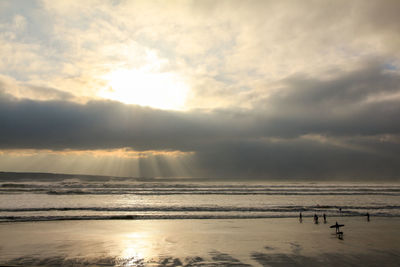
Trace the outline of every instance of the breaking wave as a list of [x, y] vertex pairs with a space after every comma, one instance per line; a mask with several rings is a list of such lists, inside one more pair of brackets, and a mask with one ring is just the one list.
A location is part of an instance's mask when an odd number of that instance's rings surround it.
[[161, 206], [139, 207], [57, 207], [35, 208], [0, 208], [0, 212], [26, 212], [49, 211], [120, 211], [124, 212], [139, 211], [161, 211], [169, 212], [167, 211], [182, 212], [226, 212], [236, 211], [245, 212], [289, 212], [296, 211], [294, 212], [303, 211], [320, 211], [337, 210], [341, 207], [343, 213], [348, 212], [345, 210], [385, 210], [400, 209], [400, 206], [339, 206], [323, 205], [325, 206], [316, 205], [314, 206], [290, 206], [268, 207], [235, 207], [231, 206], [225, 207], [215, 206], [217, 207], [197, 206]]
[[95, 183], [65, 183], [42, 183], [38, 184], [10, 183], [6, 183], [0, 184], [0, 194], [28, 193], [56, 195], [111, 195], [120, 194], [143, 195], [312, 195], [377, 195], [400, 196], [400, 185], [355, 185], [348, 186], [338, 185], [321, 185], [313, 184], [303, 185], [299, 184], [285, 185], [260, 185], [226, 184], [222, 185], [186, 184], [151, 183], [135, 184]]

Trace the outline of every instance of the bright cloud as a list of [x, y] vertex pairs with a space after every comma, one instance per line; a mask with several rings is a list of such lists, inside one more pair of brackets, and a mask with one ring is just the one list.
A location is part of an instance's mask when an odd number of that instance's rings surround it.
[[[33, 1], [1, 1], [0, 6], [0, 98], [5, 114], [0, 115], [0, 121], [6, 126], [0, 144], [3, 149], [76, 150], [129, 149], [141, 151], [185, 151], [198, 161], [199, 175], [225, 176], [218, 171], [235, 166], [230, 172], [257, 176], [283, 176], [299, 172], [305, 174], [310, 163], [300, 155], [314, 153], [309, 159], [320, 160], [321, 172], [336, 173], [328, 163], [332, 160], [340, 160], [344, 176], [363, 174], [361, 161], [376, 162], [376, 170], [386, 168], [388, 177], [396, 172], [398, 143], [386, 140], [397, 140], [399, 133], [394, 119], [398, 116], [400, 62], [399, 1], [258, 1], [221, 0], [217, 1], [64, 1]], [[278, 159], [299, 167], [286, 174], [287, 166]], [[355, 167], [348, 166], [345, 160], [355, 156]], [[31, 134], [21, 139], [15, 129]], [[266, 157], [277, 165], [261, 164]], [[333, 156], [329, 157], [324, 151], [329, 151]], [[29, 122], [27, 116], [37, 124]]]

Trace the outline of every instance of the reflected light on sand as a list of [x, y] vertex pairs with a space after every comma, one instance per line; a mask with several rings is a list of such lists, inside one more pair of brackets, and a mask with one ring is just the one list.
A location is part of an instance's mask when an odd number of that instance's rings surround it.
[[152, 240], [151, 235], [144, 233], [138, 233], [136, 232], [125, 235], [123, 240], [121, 258], [126, 262], [127, 266], [134, 266], [141, 260], [150, 258], [152, 254], [151, 248], [151, 244]]

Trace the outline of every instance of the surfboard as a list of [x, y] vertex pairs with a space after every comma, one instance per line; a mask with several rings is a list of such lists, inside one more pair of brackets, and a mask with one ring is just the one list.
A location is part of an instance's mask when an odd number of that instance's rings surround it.
[[337, 224], [330, 226], [330, 228], [343, 227], [344, 225], [345, 224], [340, 224], [336, 225]]

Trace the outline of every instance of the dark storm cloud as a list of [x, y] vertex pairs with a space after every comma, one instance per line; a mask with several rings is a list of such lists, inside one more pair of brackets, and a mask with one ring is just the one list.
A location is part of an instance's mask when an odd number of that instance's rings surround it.
[[400, 77], [374, 67], [346, 74], [327, 81], [322, 81], [310, 78], [292, 77], [283, 81], [284, 87], [276, 93], [258, 103], [258, 108], [253, 110], [215, 110], [211, 112], [192, 112], [186, 113], [158, 110], [108, 101], [91, 101], [84, 105], [67, 101], [40, 101], [12, 99], [3, 94], [0, 100], [0, 121], [2, 128], [0, 143], [1, 148], [94, 149], [129, 147], [141, 150], [175, 149], [182, 150], [197, 150], [199, 146], [210, 143], [214, 144], [227, 139], [236, 141], [266, 137], [292, 138], [308, 134], [321, 134], [333, 136], [395, 134], [399, 134], [400, 126], [397, 122], [400, 114], [399, 97], [395, 98], [390, 96], [399, 92]]
[[[374, 151], [357, 150], [303, 139], [275, 142], [246, 141], [242, 142], [226, 142], [213, 147], [209, 146], [198, 153], [199, 164], [206, 170], [205, 176], [210, 176], [230, 178], [234, 177], [241, 178], [245, 177], [254, 178], [285, 179], [301, 179], [320, 180], [343, 179], [365, 180], [374, 179], [378, 180], [393, 179], [398, 179], [398, 174], [400, 170], [399, 145], [387, 144], [374, 141]], [[388, 157], [386, 148], [392, 152]], [[382, 150], [384, 154], [377, 152]]]
[[1, 127], [0, 144], [1, 149], [22, 149], [26, 148], [59, 150], [66, 149], [107, 149], [129, 147], [138, 150], [171, 150], [194, 151], [199, 165], [205, 170], [203, 175], [223, 177], [293, 177], [297, 178], [320, 177], [356, 177], [364, 178], [379, 177], [394, 178], [400, 170], [400, 125], [397, 120], [400, 116], [399, 76], [386, 70], [378, 63], [371, 67], [348, 73], [341, 73], [328, 80], [297, 76], [282, 80], [282, 89], [255, 104], [258, 108], [251, 110], [216, 110], [208, 112], [193, 111], [187, 113], [157, 110], [109, 101], [93, 101], [83, 104], [66, 101], [46, 101], [18, 100], [4, 94], [0, 95], [0, 123]]

